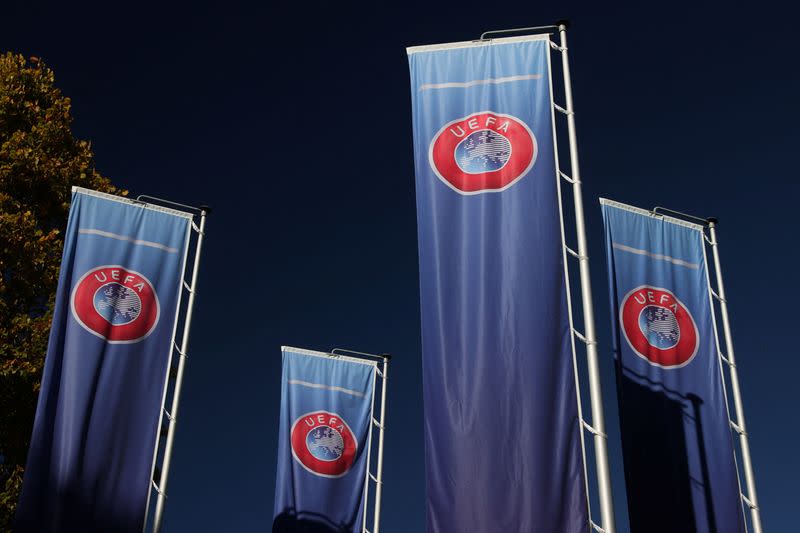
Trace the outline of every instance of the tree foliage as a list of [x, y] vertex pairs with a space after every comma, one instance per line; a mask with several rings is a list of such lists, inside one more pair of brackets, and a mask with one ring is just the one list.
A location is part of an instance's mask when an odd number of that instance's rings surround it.
[[0, 531], [10, 530], [10, 522], [17, 504], [30, 437], [47, 344], [72, 186], [76, 185], [106, 192], [122, 193], [95, 169], [90, 143], [74, 138], [71, 129], [71, 102], [55, 86], [54, 72], [35, 57], [28, 60], [17, 54], [7, 53], [0, 56]]

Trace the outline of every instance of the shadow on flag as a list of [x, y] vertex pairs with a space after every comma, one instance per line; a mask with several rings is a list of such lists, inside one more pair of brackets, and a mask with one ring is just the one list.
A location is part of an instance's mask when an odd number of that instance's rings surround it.
[[295, 513], [287, 510], [275, 517], [273, 524], [272, 533], [347, 533], [353, 529], [336, 526], [330, 523], [323, 515], [315, 513], [302, 513], [303, 517], [298, 517]]

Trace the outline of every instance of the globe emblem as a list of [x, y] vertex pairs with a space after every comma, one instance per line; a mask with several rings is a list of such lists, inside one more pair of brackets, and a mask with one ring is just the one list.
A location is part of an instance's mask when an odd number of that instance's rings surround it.
[[316, 428], [308, 433], [306, 437], [306, 445], [308, 449], [315, 458], [324, 461], [334, 461], [340, 458], [344, 451], [344, 441], [341, 435], [336, 429], [323, 425]]
[[511, 155], [511, 143], [505, 136], [490, 130], [482, 130], [470, 134], [457, 145], [455, 151], [455, 160], [460, 169], [465, 173], [474, 174], [496, 171], [504, 167]]
[[133, 322], [140, 315], [142, 306], [141, 300], [138, 294], [133, 290], [119, 283], [111, 282], [100, 287], [95, 293], [93, 301], [94, 308], [98, 314], [111, 324], [117, 326], [127, 324]]
[[639, 318], [639, 327], [642, 333], [646, 338], [650, 345], [663, 350], [669, 349], [675, 346], [680, 339], [680, 328], [677, 319], [670, 309], [663, 307], [650, 305], [643, 308], [640, 313]]

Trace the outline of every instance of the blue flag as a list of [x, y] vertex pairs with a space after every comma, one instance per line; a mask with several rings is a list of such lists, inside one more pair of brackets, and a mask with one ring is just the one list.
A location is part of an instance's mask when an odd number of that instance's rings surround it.
[[16, 532], [142, 532], [150, 489], [154, 459], [190, 228], [191, 215], [182, 212], [145, 206], [123, 198], [74, 188], [66, 234], [51, 331], [20, 502], [18, 506]]
[[618, 383], [619, 404], [631, 531], [635, 533], [682, 532], [714, 533], [744, 531], [741, 499], [708, 283], [703, 230], [701, 226], [607, 200], [601, 200], [605, 227]]
[[374, 362], [294, 348], [284, 347], [282, 351], [283, 359], [282, 390], [273, 533], [361, 533], [364, 524], [366, 480], [368, 468], [376, 366]]
[[514, 38], [409, 48], [416, 180], [420, 275], [427, 502], [428, 533], [585, 532], [589, 526], [567, 305], [554, 150], [548, 36]]

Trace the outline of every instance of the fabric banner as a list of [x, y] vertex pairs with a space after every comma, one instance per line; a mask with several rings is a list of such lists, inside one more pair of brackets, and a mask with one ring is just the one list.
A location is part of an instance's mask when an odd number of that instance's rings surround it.
[[369, 457], [376, 364], [370, 361], [287, 347], [283, 347], [282, 391], [273, 533], [361, 533], [364, 523], [366, 481]]
[[614, 348], [617, 365], [618, 391], [631, 532], [744, 532], [742, 508], [731, 432], [719, 357], [712, 303], [709, 289], [703, 230], [701, 226], [607, 200], [601, 200], [605, 227], [612, 315], [614, 322]]
[[15, 530], [29, 532], [88, 532], [101, 531], [142, 532], [150, 489], [157, 440], [192, 217], [184, 212], [148, 206], [115, 196], [75, 188], [73, 192], [49, 342]]
[[588, 517], [566, 293], [554, 148], [548, 36], [521, 37], [408, 48], [411, 82], [419, 247], [427, 497], [427, 529], [429, 533], [564, 532], [587, 531]]

